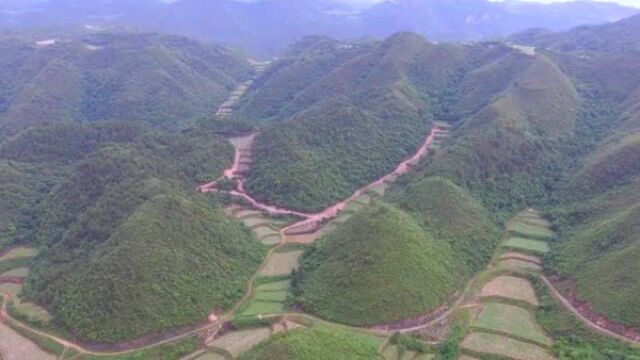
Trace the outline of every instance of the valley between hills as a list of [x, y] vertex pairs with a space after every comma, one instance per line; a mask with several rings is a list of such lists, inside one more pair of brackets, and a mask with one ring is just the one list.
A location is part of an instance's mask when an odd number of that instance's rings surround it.
[[[0, 359], [394, 359], [640, 359], [639, 261], [640, 169], [640, 64], [640, 16], [613, 23], [556, 33], [529, 31], [513, 35], [506, 42], [432, 43], [413, 33], [399, 33], [380, 41], [351, 43], [323, 37], [306, 37], [273, 62], [260, 62], [224, 48], [166, 35], [108, 33], [75, 35], [62, 42], [33, 42], [33, 35], [6, 35], [0, 39], [1, 48], [10, 50], [0, 72], [0, 164], [2, 221], [0, 225]], [[117, 72], [105, 63], [118, 57]]]

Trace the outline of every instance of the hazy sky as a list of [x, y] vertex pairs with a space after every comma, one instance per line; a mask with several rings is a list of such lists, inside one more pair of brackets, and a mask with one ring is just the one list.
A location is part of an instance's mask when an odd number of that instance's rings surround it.
[[[636, 7], [640, 8], [640, 0], [596, 0], [594, 1], [613, 2], [618, 3], [623, 5]], [[384, 0], [341, 0], [339, 1], [350, 3], [356, 3], [361, 5], [370, 4], [382, 1]], [[532, 1], [544, 3], [561, 2], [572, 1], [570, 0], [524, 0], [527, 1]], [[503, 0], [489, 0], [492, 1], [505, 1]]]

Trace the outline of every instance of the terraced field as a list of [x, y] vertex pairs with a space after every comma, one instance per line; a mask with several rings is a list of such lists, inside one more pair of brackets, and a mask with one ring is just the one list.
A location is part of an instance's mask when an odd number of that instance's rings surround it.
[[[539, 213], [529, 209], [519, 214], [510, 221], [506, 228], [506, 240], [483, 277], [487, 278], [478, 294], [480, 310], [473, 317], [470, 324], [470, 332], [463, 340], [460, 345], [465, 356], [481, 358], [495, 356], [517, 360], [539, 360], [552, 359], [551, 350], [554, 341], [546, 335], [536, 320], [535, 312], [540, 304], [533, 287], [527, 276], [539, 276], [541, 260], [529, 253], [543, 253], [548, 251], [548, 244], [540, 238], [551, 238], [553, 234], [548, 223]], [[519, 237], [513, 237], [515, 232]]]
[[400, 346], [388, 343], [382, 348], [381, 353], [384, 360], [430, 360], [435, 358], [435, 355], [430, 353], [420, 353], [412, 350], [408, 350], [402, 346]]
[[506, 275], [497, 277], [490, 281], [482, 288], [481, 295], [482, 299], [491, 298], [503, 298], [516, 300], [525, 302], [533, 306], [538, 306], [539, 304], [535, 294], [535, 292], [530, 282], [523, 278]]
[[266, 277], [260, 277], [256, 279], [253, 287], [253, 291], [247, 301], [241, 305], [236, 314], [240, 317], [273, 314], [284, 312], [286, 305], [286, 301], [290, 295], [290, 272], [284, 276]]
[[9, 250], [0, 255], [0, 261], [4, 261], [16, 259], [21, 258], [31, 258], [37, 255], [38, 250], [33, 248], [27, 247], [17, 247]]

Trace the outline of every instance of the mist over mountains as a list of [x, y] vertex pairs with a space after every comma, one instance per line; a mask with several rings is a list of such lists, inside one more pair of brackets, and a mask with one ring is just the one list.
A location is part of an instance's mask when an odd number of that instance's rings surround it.
[[463, 40], [470, 41], [501, 37], [530, 28], [544, 28], [555, 31], [562, 31], [576, 26], [614, 21], [635, 14], [639, 10], [610, 3], [582, 1], [552, 4], [517, 2], [496, 3], [483, 0], [407, 0], [385, 1], [364, 9], [333, 0], [266, 0], [249, 2], [232, 0], [181, 0], [170, 2], [155, 0], [130, 1], [126, 0], [103, 1], [99, 0], [46, 0], [42, 1], [0, 1], [0, 29], [52, 28], [93, 25], [123, 26], [144, 31], [155, 31], [185, 35], [241, 48], [259, 56], [273, 56], [305, 35], [324, 35], [342, 39], [381, 38], [399, 31], [413, 31], [435, 41]]

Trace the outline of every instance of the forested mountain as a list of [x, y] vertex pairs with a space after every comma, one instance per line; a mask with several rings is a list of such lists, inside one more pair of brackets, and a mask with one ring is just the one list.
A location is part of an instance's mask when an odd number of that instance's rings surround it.
[[[487, 3], [475, 1], [392, 1], [358, 12], [333, 2], [273, 0], [248, 3], [183, 0], [168, 5], [145, 0], [130, 8], [125, 1], [100, 2], [98, 7], [83, 1], [53, 0], [40, 5], [42, 12], [3, 13], [3, 21], [31, 25], [60, 11], [60, 23], [82, 23], [98, 13], [101, 24], [128, 23], [147, 28], [173, 27], [172, 31], [213, 38], [224, 32], [228, 44], [252, 37], [249, 47], [267, 54], [301, 35], [304, 22], [312, 30], [329, 28], [337, 38], [371, 34], [382, 37], [398, 29], [385, 16], [391, 16], [417, 32], [398, 32], [382, 40], [338, 40], [320, 35], [301, 38], [261, 71], [254, 71], [251, 60], [229, 49], [173, 36], [103, 31], [3, 33], [0, 39], [0, 248], [27, 244], [40, 250], [30, 266], [20, 297], [46, 307], [53, 317], [50, 327], [87, 342], [116, 343], [193, 324], [234, 307], [248, 287], [279, 288], [257, 299], [252, 291], [246, 298], [286, 312], [292, 306], [335, 322], [369, 326], [407, 320], [441, 308], [490, 262], [502, 237], [499, 228], [512, 215], [530, 206], [546, 210], [557, 234], [544, 261], [546, 274], [599, 315], [630, 328], [640, 329], [640, 278], [640, 142], [640, 15], [609, 24], [580, 27], [566, 32], [531, 30], [514, 35], [504, 42], [440, 43], [423, 38], [422, 33], [443, 39], [491, 37], [524, 25], [544, 5]], [[249, 169], [245, 181], [224, 183], [268, 205], [305, 212], [321, 211], [389, 172], [418, 148], [435, 125], [448, 129], [423, 159], [392, 183], [383, 196], [366, 192], [356, 210], [344, 208], [314, 244], [285, 244], [284, 218], [265, 226], [266, 215], [239, 201], [222, 212], [223, 197], [196, 193], [196, 185], [219, 178], [233, 160], [233, 146], [220, 134], [256, 132], [254, 143], [237, 152]], [[295, 344], [317, 334], [323, 344], [341, 344], [330, 332], [311, 326], [264, 342], [246, 356], [264, 358], [285, 350], [300, 353], [314, 350]], [[554, 15], [538, 16], [535, 25], [563, 28], [557, 22], [577, 10], [586, 15], [578, 23], [626, 15], [629, 10], [606, 4], [577, 3], [553, 5]], [[263, 262], [266, 253], [279, 256], [302, 255], [299, 268], [272, 276], [255, 273], [283, 265]], [[380, 344], [356, 336], [344, 352], [370, 356]], [[268, 253], [253, 234], [261, 227], [284, 245]], [[267, 323], [238, 314], [221, 329]], [[226, 99], [241, 95], [226, 117], [214, 117], [215, 109]], [[586, 340], [578, 336], [553, 339], [570, 349], [582, 346]], [[158, 15], [157, 20], [138, 20], [142, 13]], [[210, 21], [214, 7], [223, 21]], [[283, 17], [296, 19], [283, 30]]]
[[11, 3], [5, 5], [5, 12], [0, 11], [0, 28], [22, 28], [67, 26], [73, 24], [80, 26], [90, 25], [111, 26], [117, 25], [196, 37], [236, 46], [262, 56], [277, 56], [286, 46], [306, 35], [325, 35], [345, 40], [374, 37], [386, 37], [398, 31], [413, 31], [436, 41], [457, 40], [479, 40], [504, 36], [533, 27], [555, 30], [566, 30], [579, 25], [600, 23], [617, 20], [635, 14], [637, 10], [609, 3], [580, 1], [556, 4], [540, 4], [528, 2], [494, 2], [482, 0], [441, 0], [419, 1], [413, 0], [385, 1], [364, 9], [354, 8], [344, 3], [331, 0], [272, 0], [250, 1], [224, 0], [209, 1], [201, 0], [181, 0], [168, 3], [157, 0], [129, 1], [44, 0], [18, 5]]
[[0, 249], [13, 245], [28, 245], [41, 250], [23, 287], [22, 297], [46, 307], [53, 316], [53, 324], [81, 339], [108, 344], [203, 321], [212, 311], [228, 309], [242, 295], [246, 283], [259, 264], [265, 251], [251, 233], [222, 212], [217, 203], [195, 192], [195, 186], [218, 177], [233, 159], [233, 148], [224, 139], [200, 126], [202, 118], [211, 118], [213, 110], [253, 71], [246, 61], [221, 48], [169, 36], [103, 33], [78, 37], [65, 37], [44, 43], [34, 34], [9, 35], [2, 38], [2, 101], [0, 149]]
[[552, 269], [575, 281], [574, 288], [579, 299], [587, 301], [596, 313], [606, 315], [610, 320], [638, 329], [640, 325], [636, 299], [640, 296], [640, 282], [638, 277], [629, 275], [637, 273], [640, 260], [640, 239], [638, 235], [640, 216], [637, 210], [640, 205], [640, 172], [639, 109], [640, 79], [638, 36], [640, 32], [640, 15], [613, 24], [594, 27], [584, 27], [563, 33], [542, 34], [531, 32], [516, 35], [513, 39], [545, 47], [561, 66], [586, 93], [585, 106], [590, 112], [585, 116], [590, 126], [583, 131], [588, 134], [587, 153], [577, 164], [560, 192], [556, 217], [562, 231], [555, 251]]
[[[251, 119], [266, 128], [256, 139], [257, 157], [247, 183], [248, 190], [261, 199], [305, 210], [317, 210], [348, 195], [355, 189], [390, 171], [400, 159], [414, 150], [427, 133], [432, 120], [445, 120], [460, 124], [460, 133], [469, 144], [455, 153], [457, 169], [443, 168], [443, 172], [464, 172], [464, 185], [485, 187], [481, 180], [487, 176], [487, 172], [502, 173], [504, 183], [497, 183], [485, 196], [495, 202], [509, 203], [515, 194], [508, 194], [521, 169], [509, 165], [515, 159], [505, 159], [505, 164], [497, 165], [489, 161], [486, 169], [477, 169], [477, 160], [510, 154], [518, 158], [519, 153], [503, 152], [510, 147], [529, 153], [530, 168], [548, 166], [539, 150], [543, 143], [567, 137], [573, 131], [578, 104], [577, 94], [571, 82], [550, 59], [541, 54], [532, 56], [498, 43], [485, 43], [469, 45], [433, 44], [414, 34], [402, 33], [370, 46], [353, 45], [320, 38], [308, 39], [297, 45], [256, 81], [239, 107], [237, 117]], [[476, 141], [500, 143], [503, 149], [482, 146]], [[544, 192], [544, 184], [537, 184], [538, 192]], [[477, 145], [487, 153], [476, 150]], [[498, 141], [499, 137], [509, 141]]]
[[236, 83], [249, 77], [252, 71], [247, 62], [221, 47], [207, 46], [179, 37], [156, 35], [99, 33], [80, 35], [45, 35], [34, 33], [0, 36], [0, 43], [3, 55], [0, 61], [0, 137], [14, 134], [31, 125], [59, 122], [92, 122], [110, 120], [121, 120], [146, 123], [160, 129], [175, 131], [186, 128], [196, 120], [207, 116], [222, 102]]

